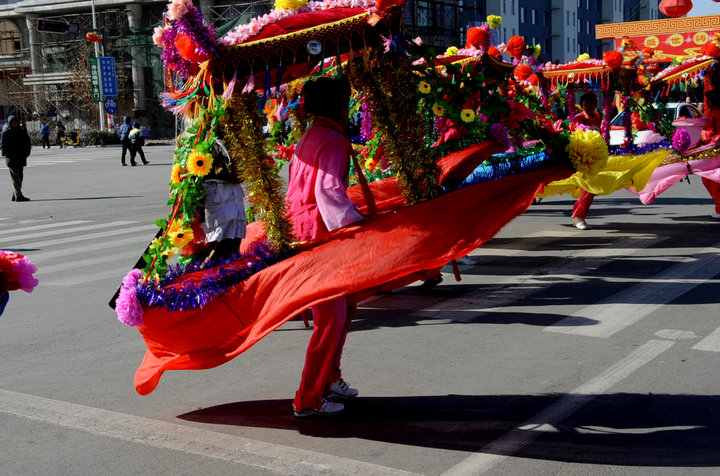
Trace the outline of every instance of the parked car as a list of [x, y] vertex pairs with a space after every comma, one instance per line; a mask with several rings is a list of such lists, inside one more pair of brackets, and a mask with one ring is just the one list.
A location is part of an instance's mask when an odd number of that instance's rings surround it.
[[[698, 108], [694, 104], [684, 103], [666, 103], [667, 113], [671, 115], [672, 125], [676, 128], [686, 129], [690, 135], [691, 139], [691, 145], [697, 143], [701, 136], [701, 131], [705, 124], [706, 118]], [[616, 115], [610, 123], [610, 145], [619, 145], [623, 143], [624, 139], [624, 125], [623, 125], [625, 110]], [[637, 132], [634, 142], [635, 144], [648, 143], [652, 143], [663, 139], [660, 135], [649, 130], [643, 130]]]

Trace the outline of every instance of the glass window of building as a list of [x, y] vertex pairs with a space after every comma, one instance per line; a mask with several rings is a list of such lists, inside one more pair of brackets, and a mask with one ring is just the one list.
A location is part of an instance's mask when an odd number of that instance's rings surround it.
[[532, 9], [531, 12], [531, 22], [533, 25], [537, 24], [537, 9]]
[[520, 7], [519, 12], [520, 19], [520, 23], [525, 23], [526, 19], [525, 17], [526, 11], [525, 7]]
[[17, 25], [11, 21], [7, 20], [2, 20], [0, 23], [0, 54], [9, 54], [14, 53], [20, 50], [20, 34]]

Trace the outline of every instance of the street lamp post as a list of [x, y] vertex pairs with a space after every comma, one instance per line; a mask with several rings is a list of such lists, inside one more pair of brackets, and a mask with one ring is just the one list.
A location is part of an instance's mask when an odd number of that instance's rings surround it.
[[[101, 90], [100, 100], [98, 103], [98, 107], [100, 127], [100, 131], [102, 132], [106, 131], [106, 123], [104, 107], [103, 102], [102, 91], [102, 87]], [[95, 9], [94, 0], [91, 0], [91, 9], [92, 15], [93, 31], [97, 33], [98, 31]], [[99, 65], [100, 51], [100, 46], [97, 41], [94, 44], [95, 56], [98, 60]]]

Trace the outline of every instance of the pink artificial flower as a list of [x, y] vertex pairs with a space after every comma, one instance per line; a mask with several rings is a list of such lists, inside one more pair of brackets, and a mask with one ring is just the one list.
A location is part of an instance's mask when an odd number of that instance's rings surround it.
[[162, 40], [165, 30], [162, 26], [159, 26], [155, 27], [154, 32], [152, 36], [153, 42], [156, 46], [164, 48], [166, 46], [165, 45]]
[[142, 306], [137, 297], [137, 283], [142, 277], [142, 271], [138, 269], [133, 269], [123, 278], [120, 292], [115, 304], [115, 309], [118, 316], [118, 320], [124, 324], [130, 326], [137, 326], [143, 324], [143, 313]]
[[18, 284], [23, 291], [30, 293], [38, 284], [38, 280], [32, 275], [37, 271], [37, 267], [26, 257], [24, 256], [13, 263], [14, 269], [18, 274]]
[[512, 122], [516, 122], [520, 123], [526, 119], [535, 119], [535, 114], [531, 112], [528, 108], [521, 103], [513, 100], [508, 100], [508, 104], [510, 107], [510, 111], [508, 114], [508, 120]]
[[189, 9], [189, 5], [192, 6], [192, 0], [172, 0], [168, 6], [167, 16], [171, 21], [179, 19], [187, 13]]

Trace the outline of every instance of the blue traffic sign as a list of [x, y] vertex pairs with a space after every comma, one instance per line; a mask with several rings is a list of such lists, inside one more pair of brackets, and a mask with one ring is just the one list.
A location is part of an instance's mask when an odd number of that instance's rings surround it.
[[115, 98], [109, 96], [105, 98], [104, 103], [104, 108], [106, 113], [109, 114], [114, 114], [116, 113], [118, 108], [118, 104]]
[[101, 92], [103, 96], [118, 96], [115, 60], [115, 57], [100, 57], [98, 63], [100, 75], [100, 80]]

